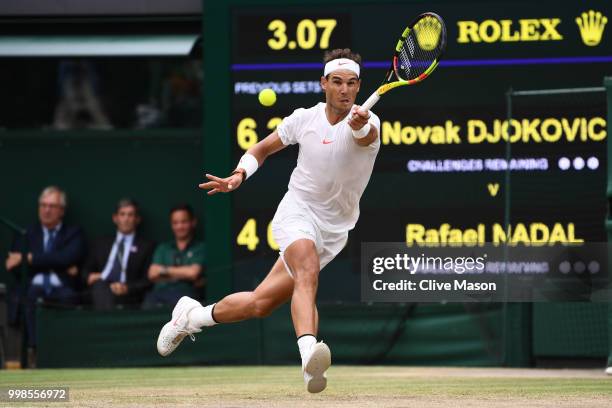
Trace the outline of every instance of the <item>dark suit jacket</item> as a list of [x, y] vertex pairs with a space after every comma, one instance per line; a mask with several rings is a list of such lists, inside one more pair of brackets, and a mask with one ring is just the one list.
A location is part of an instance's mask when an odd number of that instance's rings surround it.
[[[131, 302], [140, 302], [145, 291], [150, 288], [151, 284], [148, 278], [148, 269], [150, 265], [155, 247], [154, 243], [143, 238], [136, 233], [131, 249], [129, 253], [126, 271], [126, 282], [128, 289], [127, 299]], [[90, 273], [103, 272], [111, 252], [116, 236], [111, 237], [104, 237], [96, 240], [91, 247], [88, 258], [83, 269], [86, 280]]]
[[[63, 224], [56, 237], [53, 249], [45, 254], [44, 249], [44, 234], [40, 223], [36, 223], [27, 229], [26, 242], [26, 251], [32, 253], [32, 263], [29, 268], [29, 283], [37, 273], [48, 273], [52, 270], [56, 273], [63, 285], [76, 289], [78, 281], [76, 277], [72, 277], [67, 273], [67, 269], [71, 266], [79, 266], [84, 257], [85, 253], [85, 246], [83, 234], [80, 227]], [[21, 252], [22, 248], [22, 240], [19, 236], [13, 243], [11, 250], [15, 252]]]

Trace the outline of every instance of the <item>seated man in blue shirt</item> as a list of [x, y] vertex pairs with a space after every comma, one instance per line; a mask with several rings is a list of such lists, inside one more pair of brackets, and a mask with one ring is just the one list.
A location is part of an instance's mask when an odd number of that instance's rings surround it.
[[29, 351], [29, 366], [34, 365], [33, 350], [36, 346], [35, 321], [35, 309], [37, 301], [40, 297], [46, 302], [60, 304], [76, 304], [79, 299], [77, 291], [77, 266], [81, 261], [84, 255], [85, 248], [83, 235], [80, 227], [67, 225], [63, 222], [67, 201], [65, 192], [54, 186], [49, 186], [43, 190], [39, 197], [38, 210], [39, 222], [27, 228], [26, 243], [27, 259], [22, 259], [21, 251], [23, 243], [20, 238], [16, 239], [9, 254], [5, 265], [7, 270], [17, 272], [22, 262], [26, 262], [29, 270], [27, 291], [25, 300], [26, 308], [26, 326]]
[[118, 202], [112, 218], [117, 230], [113, 236], [101, 238], [93, 242], [88, 259], [84, 267], [84, 274], [87, 278], [87, 284], [90, 288], [93, 305], [96, 310], [109, 310], [118, 305], [139, 305], [146, 290], [151, 286], [147, 278], [147, 274], [154, 248], [154, 243], [141, 236], [137, 230], [141, 220], [139, 206], [133, 199], [123, 199]]
[[143, 308], [151, 308], [157, 305], [173, 306], [183, 296], [201, 298], [204, 283], [203, 272], [205, 257], [205, 246], [203, 242], [193, 239], [197, 222], [192, 208], [186, 204], [182, 204], [170, 209], [170, 224], [174, 236], [173, 240], [159, 245], [156, 250], [148, 274], [150, 280], [155, 283], [153, 290], [147, 295], [143, 304]]

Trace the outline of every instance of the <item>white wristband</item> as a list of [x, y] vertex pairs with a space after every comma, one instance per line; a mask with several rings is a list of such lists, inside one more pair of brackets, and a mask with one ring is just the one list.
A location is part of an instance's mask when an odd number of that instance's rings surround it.
[[366, 137], [369, 133], [371, 128], [371, 126], [369, 122], [360, 129], [358, 130], [352, 130], [353, 137], [357, 139], [361, 139]]
[[246, 152], [241, 158], [236, 168], [236, 169], [241, 168], [245, 170], [246, 174], [246, 179], [247, 179], [256, 172], [259, 166], [257, 159], [252, 155]]

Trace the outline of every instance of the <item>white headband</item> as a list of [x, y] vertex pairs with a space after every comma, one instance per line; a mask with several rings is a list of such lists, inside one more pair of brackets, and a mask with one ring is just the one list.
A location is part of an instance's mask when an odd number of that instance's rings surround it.
[[360, 73], [360, 69], [359, 65], [354, 61], [350, 59], [344, 58], [339, 58], [330, 61], [325, 64], [324, 72], [324, 76], [326, 76], [332, 72], [340, 69], [344, 69], [349, 70], [355, 73], [359, 78]]

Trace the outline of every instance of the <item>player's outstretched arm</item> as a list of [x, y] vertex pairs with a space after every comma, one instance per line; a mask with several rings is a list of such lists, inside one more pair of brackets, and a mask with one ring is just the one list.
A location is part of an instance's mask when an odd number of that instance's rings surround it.
[[267, 157], [281, 150], [286, 147], [282, 142], [279, 136], [277, 131], [274, 131], [265, 138], [247, 150], [247, 154], [253, 155], [257, 160], [260, 167]]
[[267, 157], [281, 150], [285, 147], [276, 131], [275, 131], [247, 150], [245, 154], [234, 171], [229, 177], [223, 178], [218, 177], [211, 174], [206, 174], [206, 177], [209, 181], [199, 184], [199, 188], [209, 190], [206, 194], [211, 195], [221, 192], [230, 192], [235, 190], [241, 185], [243, 181], [254, 173], [263, 163]]

